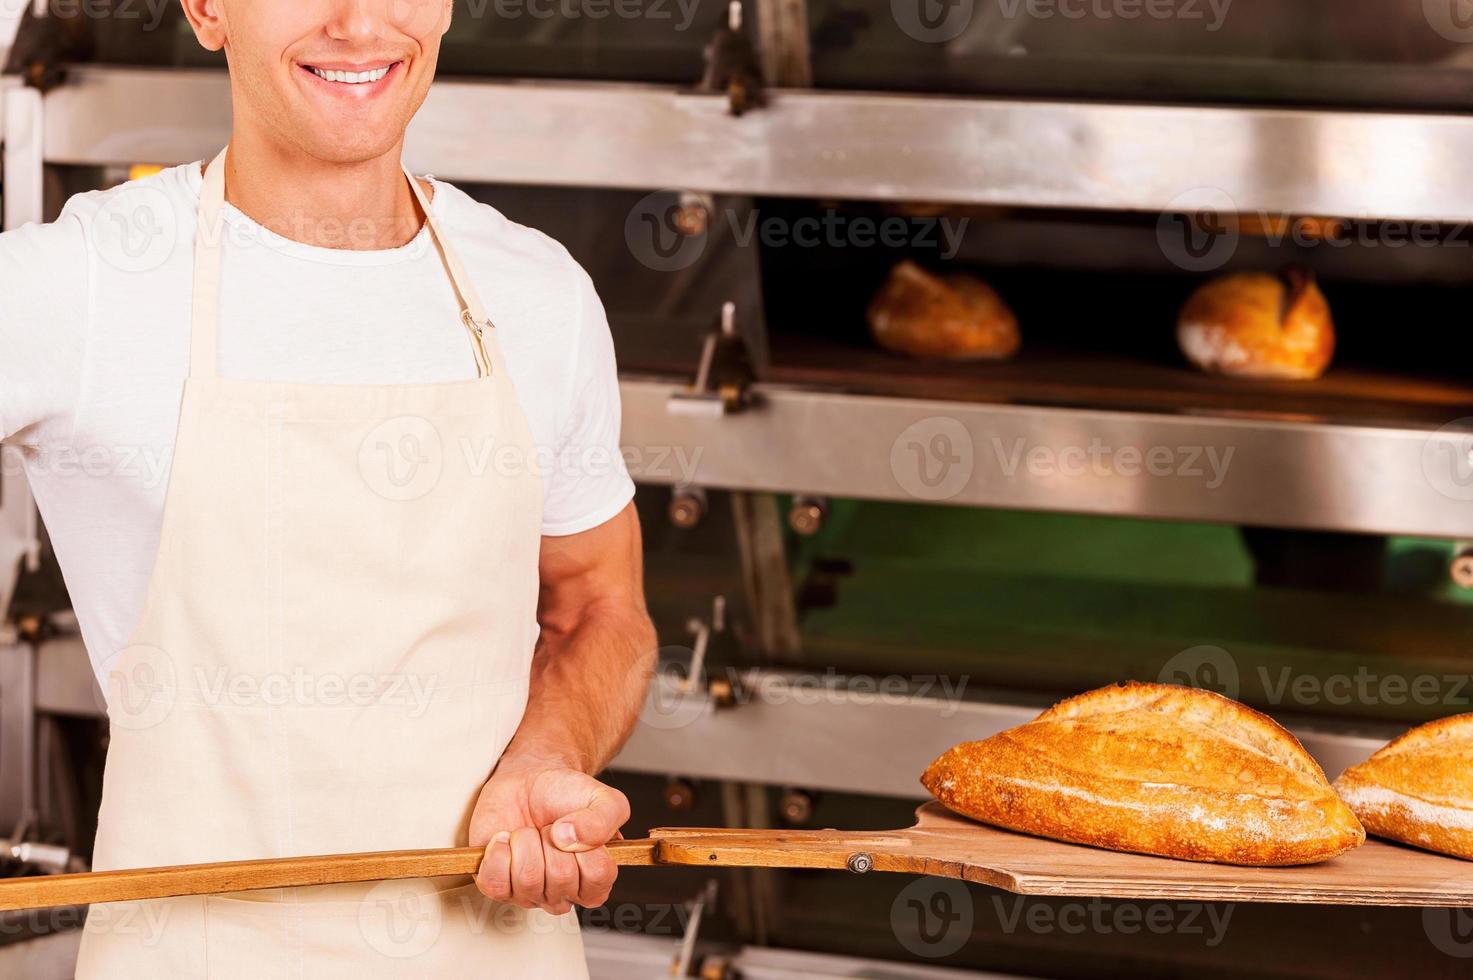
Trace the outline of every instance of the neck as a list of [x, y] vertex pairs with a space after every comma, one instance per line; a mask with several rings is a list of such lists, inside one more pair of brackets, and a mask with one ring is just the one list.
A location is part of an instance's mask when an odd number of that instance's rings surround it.
[[264, 140], [237, 126], [232, 135], [226, 165], [226, 200], [256, 222], [287, 239], [321, 247], [356, 250], [372, 250], [398, 247], [414, 239], [425, 221], [401, 168], [402, 138], [388, 153], [352, 164], [322, 161], [275, 141]]

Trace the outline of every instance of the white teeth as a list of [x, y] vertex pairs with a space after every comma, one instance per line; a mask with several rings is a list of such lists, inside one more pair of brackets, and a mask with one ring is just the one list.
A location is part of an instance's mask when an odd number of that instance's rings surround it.
[[308, 66], [313, 73], [328, 81], [349, 84], [362, 84], [375, 82], [386, 76], [392, 66], [387, 66], [382, 68], [364, 72], [330, 71]]

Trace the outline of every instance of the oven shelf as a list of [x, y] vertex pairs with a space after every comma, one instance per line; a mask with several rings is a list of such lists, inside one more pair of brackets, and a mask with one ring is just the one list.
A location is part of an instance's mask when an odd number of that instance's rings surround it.
[[1160, 413], [1236, 415], [1348, 424], [1430, 425], [1435, 428], [1473, 412], [1473, 382], [1443, 378], [1423, 379], [1363, 366], [1335, 367], [1317, 381], [1261, 381], [1208, 375], [1183, 364], [1097, 351], [1026, 348], [1014, 359], [1001, 363], [921, 361], [890, 353], [871, 345], [846, 344], [821, 338], [778, 333], [771, 337], [772, 365], [765, 378], [771, 383], [892, 397]]
[[1372, 373], [1332, 376], [1314, 390], [1266, 384], [1234, 385], [1170, 368], [1127, 368], [1108, 359], [1091, 363], [1087, 389], [1026, 376], [1027, 361], [1004, 369], [995, 387], [973, 381], [962, 367], [924, 376], [903, 360], [861, 357], [838, 368], [780, 358], [767, 381], [753, 387], [751, 408], [727, 416], [671, 412], [670, 397], [687, 386], [683, 378], [625, 376], [622, 381], [623, 443], [631, 448], [630, 471], [639, 482], [951, 505], [1453, 539], [1473, 538], [1473, 427], [1461, 388], [1450, 383], [1416, 387]]

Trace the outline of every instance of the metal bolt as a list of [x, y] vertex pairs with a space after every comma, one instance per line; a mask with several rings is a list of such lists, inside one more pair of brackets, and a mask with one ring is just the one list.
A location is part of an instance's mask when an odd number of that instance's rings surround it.
[[703, 520], [706, 510], [705, 495], [698, 490], [678, 489], [672, 494], [667, 513], [672, 524], [679, 529], [688, 530], [695, 528]]
[[672, 220], [675, 229], [684, 235], [693, 237], [705, 233], [709, 225], [710, 214], [714, 207], [714, 202], [709, 196], [695, 193], [682, 193]]
[[729, 980], [732, 976], [730, 963], [723, 957], [711, 956], [701, 962], [699, 977], [703, 980]]
[[737, 698], [735, 689], [732, 683], [726, 678], [717, 677], [710, 680], [708, 686], [708, 692], [712, 700], [717, 707], [727, 708], [735, 705]]
[[680, 811], [688, 811], [693, 807], [695, 791], [691, 783], [684, 779], [675, 778], [668, 781], [664, 789], [664, 800], [667, 806], [673, 810]]
[[805, 824], [813, 817], [814, 801], [811, 795], [801, 790], [794, 789], [785, 793], [781, 799], [779, 809], [784, 821], [791, 825], [800, 825]]
[[871, 870], [873, 866], [873, 860], [869, 853], [859, 852], [851, 855], [848, 859], [847, 864], [848, 871], [858, 874], [863, 874]]
[[788, 515], [788, 522], [791, 529], [801, 536], [807, 537], [812, 536], [822, 529], [827, 517], [828, 509], [825, 501], [820, 498], [802, 496], [795, 498]]
[[1453, 581], [1458, 587], [1465, 589], [1473, 589], [1473, 548], [1462, 550], [1453, 560], [1450, 567], [1450, 574]]

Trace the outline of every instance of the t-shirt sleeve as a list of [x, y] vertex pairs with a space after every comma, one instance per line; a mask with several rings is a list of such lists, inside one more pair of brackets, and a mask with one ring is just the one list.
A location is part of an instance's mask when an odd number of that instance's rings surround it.
[[53, 224], [30, 224], [0, 235], [0, 441], [37, 448], [69, 441], [81, 383], [88, 314], [88, 257], [83, 222], [75, 212], [67, 211]]
[[543, 535], [555, 536], [569, 535], [594, 528], [619, 514], [634, 496], [634, 484], [628, 473], [620, 446], [621, 404], [613, 342], [603, 306], [587, 273], [575, 265], [573, 270], [576, 298], [572, 369], [551, 472], [545, 475]]

